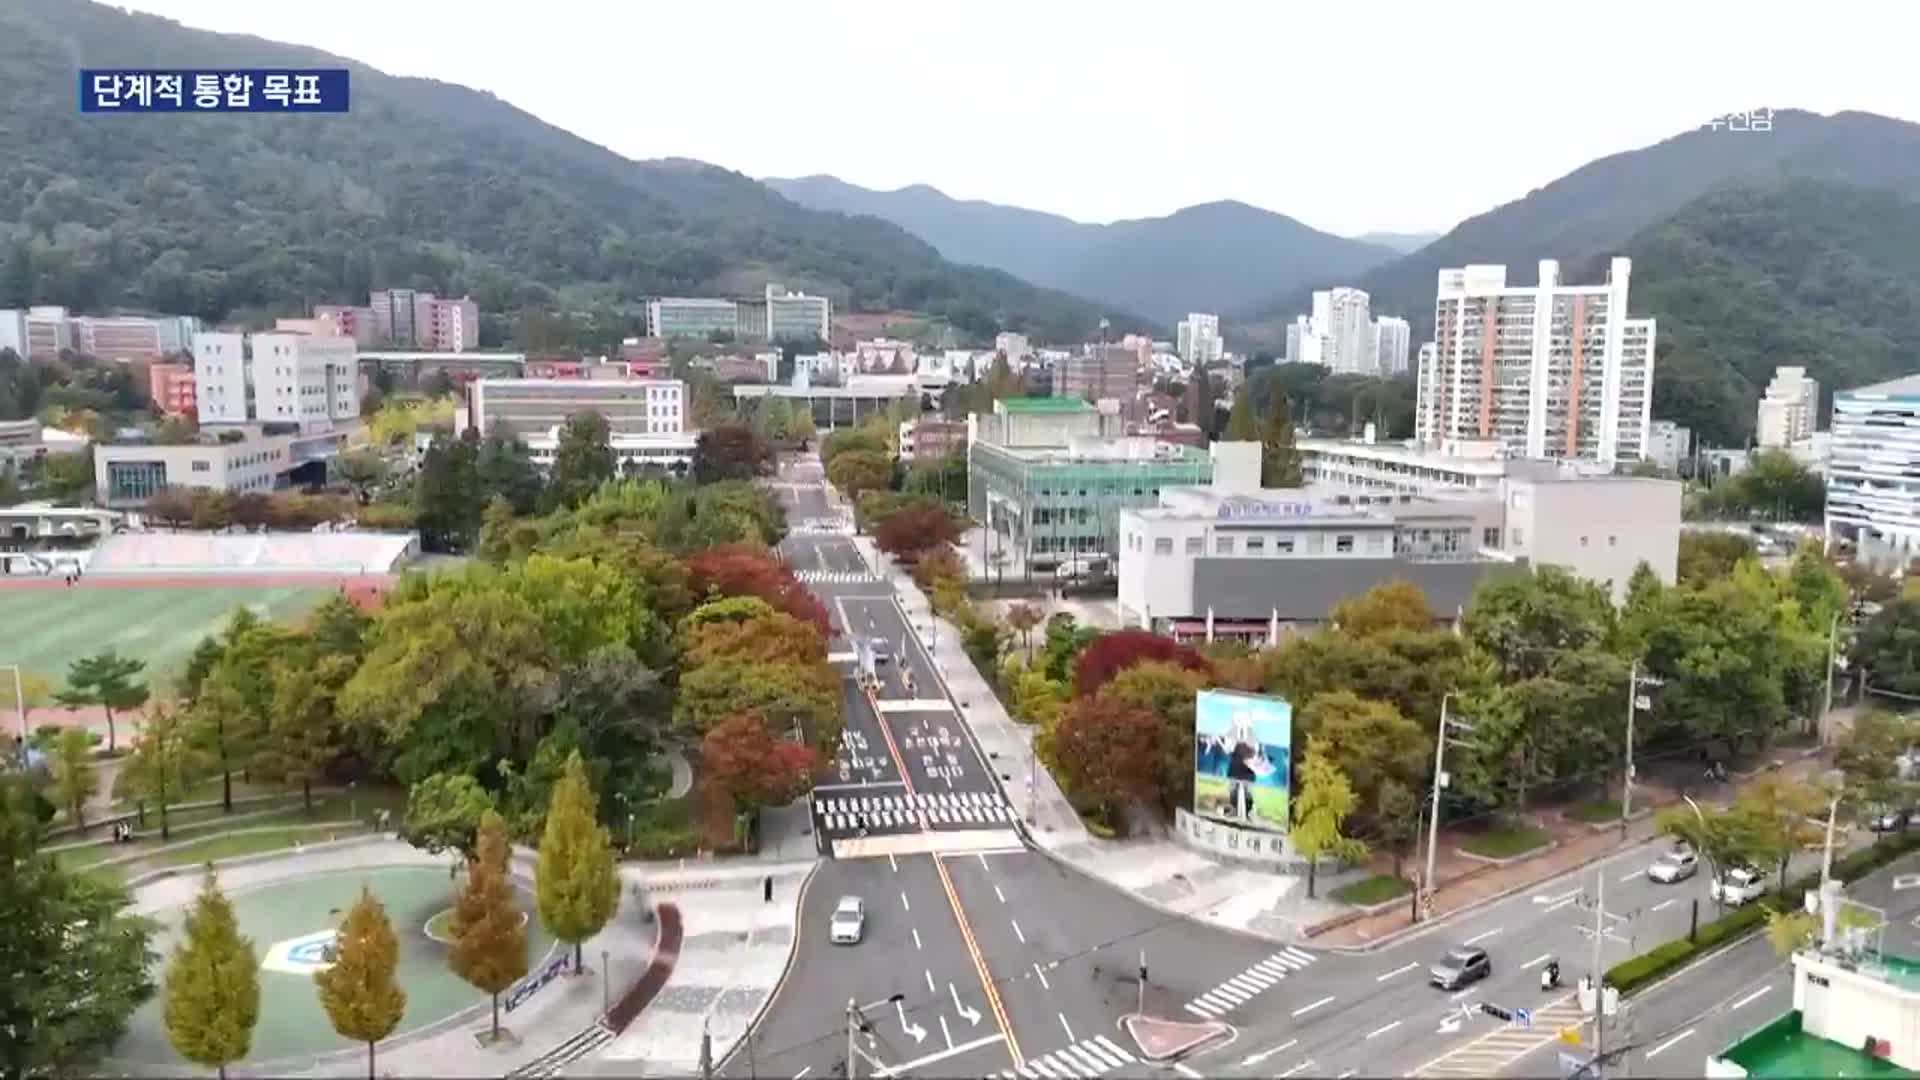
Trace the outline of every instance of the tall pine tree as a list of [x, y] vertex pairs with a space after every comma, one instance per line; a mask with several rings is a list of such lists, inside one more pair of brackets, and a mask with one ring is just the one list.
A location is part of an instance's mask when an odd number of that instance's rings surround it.
[[499, 995], [528, 972], [526, 919], [515, 903], [508, 872], [508, 846], [503, 819], [490, 809], [481, 818], [475, 858], [469, 862], [467, 879], [456, 897], [451, 932], [454, 940], [448, 957], [452, 970], [467, 982], [490, 995], [492, 1002], [492, 1038], [499, 1037]]
[[606, 481], [616, 478], [617, 464], [610, 442], [610, 431], [606, 418], [595, 412], [581, 412], [569, 417], [560, 431], [553, 464], [542, 500], [543, 507], [548, 510], [571, 508], [580, 504]]
[[186, 916], [181, 941], [173, 948], [165, 976], [164, 1023], [172, 1046], [184, 1058], [199, 1065], [215, 1067], [223, 1080], [229, 1063], [246, 1057], [259, 1014], [260, 992], [257, 961], [251, 940], [241, 935], [231, 903], [220, 888], [210, 863], [202, 889]]
[[1248, 386], [1244, 382], [1234, 393], [1224, 436], [1226, 441], [1250, 442], [1259, 440], [1260, 436], [1253, 413]]
[[335, 955], [331, 966], [313, 974], [320, 1000], [337, 1034], [367, 1044], [368, 1080], [375, 1077], [375, 1045], [393, 1032], [404, 1014], [408, 996], [395, 978], [397, 959], [397, 938], [384, 908], [364, 884], [360, 898], [349, 911], [337, 935]]
[[1262, 486], [1268, 488], [1292, 488], [1303, 486], [1301, 457], [1297, 446], [1289, 399], [1277, 382], [1271, 385], [1272, 396], [1260, 436], [1262, 444]]
[[603, 928], [618, 907], [620, 890], [608, 829], [597, 821], [595, 798], [579, 751], [572, 752], [551, 795], [537, 863], [536, 896], [541, 921], [554, 937], [575, 947], [575, 973], [582, 972], [583, 942]]

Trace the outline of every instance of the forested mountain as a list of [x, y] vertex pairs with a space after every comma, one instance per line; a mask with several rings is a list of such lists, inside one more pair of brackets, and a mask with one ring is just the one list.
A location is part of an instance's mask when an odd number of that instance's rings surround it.
[[1369, 232], [1352, 238], [1358, 242], [1365, 243], [1388, 248], [1403, 255], [1414, 252], [1438, 239], [1442, 234], [1435, 232], [1407, 233], [1383, 232]]
[[[38, 301], [97, 311], [123, 306], [219, 317], [245, 311], [295, 312], [316, 301], [360, 301], [370, 287], [409, 286], [474, 297], [486, 312], [547, 305], [635, 317], [642, 297], [666, 293], [757, 292], [767, 280], [831, 295], [842, 309], [931, 311], [978, 337], [1006, 325], [1053, 340], [1078, 340], [1106, 313], [1118, 327], [1145, 325], [1121, 312], [1029, 285], [1001, 271], [956, 265], [894, 224], [803, 209], [743, 175], [687, 160], [635, 162], [560, 130], [485, 93], [427, 80], [397, 78], [311, 49], [198, 30], [80, 0], [0, 2], [0, 66], [8, 92], [0, 126], [0, 307]], [[197, 66], [346, 66], [353, 70], [353, 112], [343, 116], [180, 115], [82, 116], [75, 101], [77, 68]]]
[[1106, 225], [1084, 224], [1061, 216], [981, 201], [954, 199], [929, 186], [916, 185], [892, 191], [872, 191], [826, 175], [793, 179], [768, 179], [764, 183], [804, 206], [883, 218], [931, 243], [950, 260], [999, 268], [1030, 281], [1099, 300], [1170, 323], [1193, 311], [1218, 312], [1238, 310], [1295, 285], [1323, 287], [1394, 258], [1400, 249], [1324, 234], [1286, 216], [1233, 201], [1199, 204], [1162, 217], [1121, 221]]
[[1777, 365], [1805, 365], [1822, 386], [1823, 412], [1833, 392], [1920, 371], [1920, 202], [1890, 192], [1821, 181], [1799, 179], [1725, 188], [1703, 196], [1635, 236], [1623, 249], [1633, 260], [1632, 307], [1659, 319], [1654, 414], [1686, 423], [1712, 445], [1744, 445], [1756, 425], [1755, 404]]

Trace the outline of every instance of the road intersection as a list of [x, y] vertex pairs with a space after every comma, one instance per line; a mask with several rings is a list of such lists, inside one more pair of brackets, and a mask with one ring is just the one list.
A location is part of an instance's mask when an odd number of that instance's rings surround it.
[[[780, 490], [794, 526], [781, 551], [795, 572], [825, 575], [809, 583], [831, 610], [837, 630], [829, 651], [848, 674], [845, 733], [831, 780], [812, 795], [816, 841], [825, 858], [807, 886], [789, 972], [753, 1034], [723, 1065], [728, 1076], [844, 1076], [850, 1004], [883, 1003], [862, 1013], [860, 1074], [895, 1076], [1019, 1076], [1028, 1080], [1163, 1075], [1167, 1066], [1147, 1061], [1120, 1022], [1131, 1013], [1232, 1025], [1230, 1036], [1177, 1064], [1189, 1074], [1236, 1076], [1458, 1075], [1540, 1065], [1540, 1036], [1510, 1037], [1510, 1028], [1476, 1011], [1479, 1002], [1532, 1010], [1546, 1039], [1569, 1017], [1568, 989], [1541, 990], [1538, 969], [1558, 957], [1569, 985], [1592, 966], [1592, 915], [1583, 904], [1605, 878], [1606, 910], [1627, 917], [1601, 945], [1603, 969], [1715, 917], [1703, 874], [1675, 885], [1652, 882], [1644, 870], [1665, 844], [1640, 844], [1579, 871], [1364, 952], [1332, 953], [1268, 941], [1176, 917], [1031, 848], [1001, 789], [1011, 778], [994, 772], [883, 576], [866, 564], [810, 461], [783, 463]], [[1479, 944], [1495, 957], [1492, 977], [1451, 994], [1428, 986], [1427, 969], [1449, 946]], [[846, 895], [863, 897], [870, 913], [865, 942], [833, 947], [824, 933], [831, 910]], [[892, 652], [871, 695], [855, 684], [855, 638], [884, 639]]]

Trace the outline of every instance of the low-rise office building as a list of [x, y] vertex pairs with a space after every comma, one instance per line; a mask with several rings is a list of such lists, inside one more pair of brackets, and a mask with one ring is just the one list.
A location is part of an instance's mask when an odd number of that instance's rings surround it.
[[190, 444], [160, 446], [144, 439], [117, 439], [94, 446], [96, 495], [106, 507], [134, 509], [169, 486], [244, 494], [263, 494], [297, 485], [325, 483], [328, 462], [339, 454], [356, 432], [352, 427], [300, 433], [290, 425], [250, 425], [227, 428], [223, 437], [205, 432]]
[[470, 384], [468, 417], [482, 439], [496, 435], [522, 440], [536, 466], [551, 466], [561, 430], [570, 417], [583, 412], [597, 413], [606, 419], [615, 456], [623, 467], [685, 468], [689, 465], [698, 434], [686, 429], [687, 398], [685, 384], [674, 379], [631, 379], [558, 378], [554, 379], [480, 379]]
[[848, 377], [843, 385], [781, 385], [762, 383], [735, 384], [729, 388], [736, 400], [760, 400], [772, 397], [786, 398], [795, 408], [809, 408], [817, 429], [823, 431], [859, 425], [877, 413], [884, 413], [906, 402], [917, 408], [925, 403], [913, 375], [856, 375]]
[[[1883, 950], [1871, 944], [1872, 929], [1839, 947], [1805, 948], [1792, 957], [1792, 1008], [1706, 1059], [1704, 1076], [1721, 1080], [1822, 1077], [1888, 1078], [1920, 1076], [1920, 959]], [[1878, 933], [1887, 931], [1883, 915]]]

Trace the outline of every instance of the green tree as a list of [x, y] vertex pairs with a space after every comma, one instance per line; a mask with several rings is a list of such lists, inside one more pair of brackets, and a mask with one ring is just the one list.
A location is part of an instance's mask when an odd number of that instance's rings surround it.
[[231, 903], [221, 889], [210, 864], [200, 893], [186, 915], [181, 939], [172, 951], [165, 974], [164, 1023], [172, 1046], [184, 1058], [198, 1065], [215, 1067], [224, 1080], [227, 1064], [246, 1057], [259, 1016], [260, 990], [257, 959], [251, 939], [241, 935]]
[[1349, 691], [1337, 690], [1315, 695], [1301, 711], [1301, 727], [1313, 747], [1348, 778], [1361, 805], [1374, 806], [1388, 781], [1412, 782], [1421, 776], [1432, 752], [1425, 726], [1405, 717], [1390, 703], [1363, 699]]
[[611, 445], [611, 434], [606, 419], [598, 413], [583, 411], [570, 416], [561, 429], [547, 485], [542, 495], [543, 504], [548, 510], [578, 506], [603, 483], [617, 477], [617, 463]]
[[1331, 621], [1340, 632], [1359, 638], [1366, 638], [1392, 630], [1423, 632], [1434, 629], [1436, 618], [1421, 587], [1403, 579], [1395, 579], [1374, 586], [1362, 595], [1343, 600], [1333, 607]]
[[1303, 486], [1301, 457], [1297, 447], [1290, 402], [1285, 394], [1273, 393], [1260, 435], [1262, 446], [1262, 486], [1270, 488], [1293, 488]]
[[1753, 540], [1746, 534], [1714, 531], [1684, 531], [1680, 537], [1677, 559], [1677, 581], [1682, 585], [1702, 587], [1729, 576], [1737, 563], [1754, 556], [1757, 550]]
[[189, 657], [180, 676], [179, 691], [182, 699], [188, 706], [197, 701], [206, 679], [224, 652], [219, 640], [209, 635], [202, 637]]
[[836, 455], [826, 467], [827, 478], [846, 498], [857, 503], [865, 492], [885, 490], [892, 484], [893, 464], [883, 451], [852, 450]]
[[683, 674], [673, 706], [673, 726], [684, 738], [701, 738], [724, 717], [744, 713], [759, 713], [771, 724], [784, 725], [799, 719], [821, 747], [833, 744], [840, 731], [842, 696], [839, 677], [823, 663], [762, 662], [722, 658]]
[[1041, 625], [1044, 615], [1042, 609], [1035, 605], [1023, 602], [1011, 605], [1001, 616], [1009, 629], [1020, 636], [1023, 648], [1030, 659], [1033, 650], [1032, 632]]
[[477, 485], [480, 496], [486, 499], [504, 498], [516, 515], [531, 515], [537, 510], [543, 484], [526, 445], [519, 440], [493, 435], [481, 442], [477, 451], [475, 467]]
[[1309, 863], [1308, 897], [1314, 897], [1318, 861], [1326, 856], [1345, 862], [1356, 861], [1366, 855], [1366, 844], [1342, 834], [1346, 820], [1359, 802], [1346, 776], [1332, 759], [1322, 754], [1310, 739], [1308, 750], [1301, 764], [1299, 790], [1293, 801], [1291, 839], [1296, 851]]
[[596, 818], [597, 801], [588, 780], [585, 763], [577, 751], [568, 758], [563, 775], [553, 790], [539, 850], [536, 878], [536, 899], [542, 923], [556, 939], [574, 946], [576, 974], [582, 971], [582, 942], [600, 932], [616, 911], [621, 894], [609, 832]]
[[1375, 830], [1391, 854], [1393, 861], [1393, 873], [1396, 878], [1403, 878], [1403, 860], [1418, 836], [1423, 810], [1419, 797], [1410, 787], [1396, 779], [1389, 777], [1381, 783], [1374, 805]]
[[516, 905], [509, 876], [508, 845], [504, 823], [498, 814], [488, 809], [479, 822], [476, 856], [469, 862], [467, 876], [456, 897], [451, 929], [450, 967], [458, 976], [492, 998], [492, 1039], [499, 1039], [499, 995], [528, 973], [526, 918]]
[[108, 754], [117, 753], [115, 710], [135, 709], [146, 703], [149, 693], [147, 683], [136, 679], [146, 666], [144, 661], [120, 656], [115, 649], [109, 648], [101, 652], [74, 660], [68, 669], [67, 688], [56, 694], [57, 700], [69, 707], [82, 708], [97, 705], [104, 709], [108, 727]]
[[437, 773], [411, 786], [401, 833], [403, 839], [414, 846], [435, 854], [451, 849], [460, 852], [468, 861], [475, 857], [478, 833], [484, 818], [495, 811], [493, 798], [473, 776], [463, 773]]
[[117, 774], [114, 783], [115, 795], [153, 801], [158, 811], [162, 842], [170, 839], [168, 806], [180, 799], [195, 778], [203, 761], [193, 739], [191, 726], [185, 714], [174, 706], [156, 703], [148, 712], [134, 741], [130, 758]]
[[125, 1034], [132, 1014], [156, 991], [149, 972], [153, 924], [132, 912], [126, 889], [95, 874], [70, 871], [39, 849], [42, 832], [29, 784], [19, 775], [0, 779], [0, 860], [7, 869], [0, 877], [0, 962], [10, 974], [0, 982], [0, 1072], [9, 1077], [69, 1076], [96, 1072], [99, 1062]]
[[1545, 673], [1558, 654], [1605, 646], [1614, 635], [1615, 610], [1606, 589], [1555, 565], [1543, 566], [1488, 575], [1475, 589], [1463, 616], [1464, 635], [1476, 646], [1495, 659], [1504, 678], [1515, 680]]
[[1163, 729], [1159, 740], [1161, 808], [1170, 813], [1175, 807], [1192, 806], [1195, 753], [1194, 716], [1197, 693], [1210, 683], [1206, 675], [1173, 662], [1148, 660], [1130, 665], [1098, 688], [1098, 698], [1113, 705], [1141, 710], [1160, 719]]
[[363, 502], [370, 500], [377, 489], [386, 482], [389, 470], [386, 459], [377, 452], [369, 450], [356, 450], [339, 455], [334, 462], [336, 472], [342, 482], [346, 483]]
[[476, 540], [483, 506], [476, 464], [476, 450], [473, 442], [465, 439], [436, 438], [424, 454], [413, 487], [413, 507], [423, 546], [429, 550], [455, 553], [467, 551]]
[[93, 760], [91, 742], [86, 731], [77, 727], [69, 727], [62, 730], [57, 742], [51, 764], [55, 800], [67, 812], [69, 821], [84, 831], [86, 827], [85, 808], [98, 789], [98, 778]]
[[1891, 810], [1911, 806], [1920, 794], [1920, 785], [1901, 776], [1899, 759], [1911, 749], [1920, 745], [1920, 719], [1894, 714], [1878, 709], [1866, 709], [1857, 715], [1836, 750], [1835, 761], [1845, 777], [1849, 800], [1859, 805]]
[[305, 811], [312, 814], [312, 787], [338, 755], [342, 741], [335, 702], [340, 689], [354, 670], [350, 658], [331, 655], [321, 660], [298, 656], [295, 663], [273, 667], [273, 696], [269, 724], [254, 759], [264, 777], [287, 783], [300, 783]]
[[1852, 657], [1858, 667], [1863, 669], [1869, 686], [1907, 695], [1920, 695], [1920, 596], [1903, 594], [1883, 604], [1881, 610], [1872, 616], [1858, 634]]
[[[1243, 383], [1233, 394], [1224, 436], [1226, 441], [1245, 442], [1261, 441], [1261, 435], [1254, 416], [1248, 387]], [[1263, 453], [1263, 473], [1265, 463]]]
[[313, 974], [317, 992], [336, 1034], [367, 1045], [369, 1080], [375, 1080], [375, 1045], [394, 1031], [406, 1010], [407, 994], [396, 978], [397, 938], [383, 906], [363, 882], [362, 892], [338, 931], [331, 965]]
[[488, 503], [483, 513], [478, 543], [475, 553], [478, 558], [493, 565], [502, 566], [527, 553], [517, 542], [522, 536], [537, 540], [537, 532], [528, 526], [523, 533], [521, 524], [516, 520], [513, 508], [505, 497], [496, 495]]

